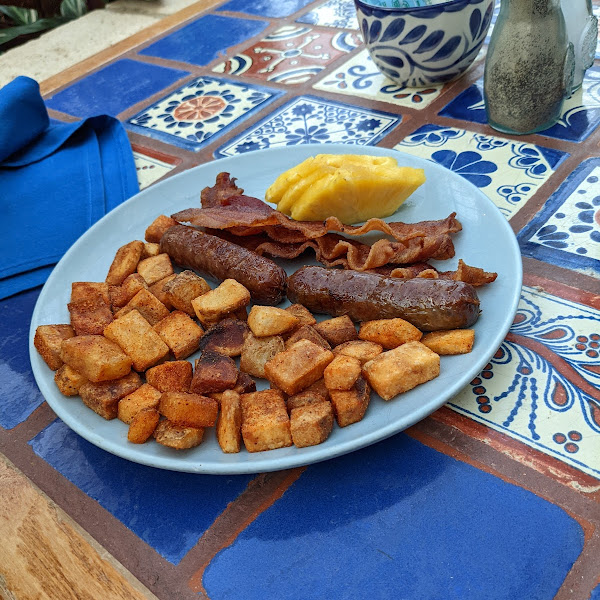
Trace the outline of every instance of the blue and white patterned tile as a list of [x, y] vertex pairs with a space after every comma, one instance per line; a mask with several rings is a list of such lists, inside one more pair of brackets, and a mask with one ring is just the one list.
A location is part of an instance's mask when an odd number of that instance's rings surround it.
[[559, 188], [548, 200], [526, 227], [517, 235], [523, 255], [528, 256], [589, 275], [600, 279], [600, 158], [593, 158], [585, 161], [571, 173]]
[[300, 25], [290, 24], [279, 28], [272, 33], [214, 67], [212, 72], [256, 78], [265, 81], [281, 83], [291, 85], [304, 83], [319, 73], [331, 63], [345, 54], [354, 50], [361, 42], [357, 34], [349, 32], [337, 32]]
[[215, 151], [215, 157], [232, 156], [260, 149], [312, 143], [344, 143], [354, 145], [374, 145], [401, 121], [401, 115], [388, 113], [340, 103], [307, 95], [294, 98], [260, 121], [247, 131], [236, 137]]
[[133, 153], [139, 187], [142, 190], [148, 187], [166, 175], [175, 168], [175, 165], [162, 161], [157, 158], [135, 151]]
[[[593, 67], [587, 71], [581, 88], [569, 99], [565, 101], [560, 119], [554, 126], [538, 134], [548, 137], [575, 142], [584, 140], [600, 125], [600, 67]], [[440, 111], [439, 115], [483, 124], [487, 123], [483, 90], [483, 79], [481, 79], [460, 94]]]
[[600, 311], [540, 291], [536, 288], [524, 287], [515, 321], [505, 341], [479, 376], [449, 403], [452, 409], [560, 460], [592, 476], [600, 478]]
[[233, 127], [280, 96], [283, 92], [259, 86], [246, 84], [208, 76], [200, 76], [181, 87], [138, 113], [127, 121], [126, 128], [136, 132], [193, 151], [197, 151]]
[[410, 88], [398, 85], [389, 79], [378, 70], [366, 49], [364, 49], [315, 84], [314, 89], [389, 103], [398, 106], [424, 109], [440, 95], [443, 85], [427, 86], [420, 88]]
[[351, 29], [358, 30], [359, 28], [355, 6], [353, 0], [328, 0], [328, 1], [312, 9], [296, 21], [306, 23], [322, 26], [345, 29]]
[[551, 175], [568, 154], [560, 151], [517, 141], [475, 133], [461, 129], [430, 124], [423, 126], [396, 145], [395, 149], [429, 159], [442, 165], [470, 181], [489, 197], [507, 218], [514, 216], [526, 202]]

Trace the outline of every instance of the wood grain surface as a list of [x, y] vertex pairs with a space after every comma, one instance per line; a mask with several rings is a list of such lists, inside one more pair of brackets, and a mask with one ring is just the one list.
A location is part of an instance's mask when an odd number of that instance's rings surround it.
[[2, 455], [0, 455], [0, 600], [142, 600], [155, 599], [153, 595], [128, 573], [105, 551], [85, 534], [64, 512], [39, 490]]

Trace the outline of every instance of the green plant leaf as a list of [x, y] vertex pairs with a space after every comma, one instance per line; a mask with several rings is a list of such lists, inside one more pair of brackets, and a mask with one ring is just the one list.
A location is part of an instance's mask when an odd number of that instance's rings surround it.
[[68, 19], [74, 19], [82, 16], [87, 13], [87, 5], [85, 0], [62, 0], [60, 7], [60, 14], [64, 17]]
[[0, 29], [0, 49], [7, 43], [20, 36], [32, 33], [36, 33], [53, 28], [66, 22], [66, 19], [62, 17], [53, 17], [51, 18], [39, 19], [33, 23]]
[[25, 25], [30, 24], [38, 20], [38, 12], [34, 9], [30, 9], [14, 6], [10, 6], [0, 5], [0, 12], [10, 19], [16, 25]]

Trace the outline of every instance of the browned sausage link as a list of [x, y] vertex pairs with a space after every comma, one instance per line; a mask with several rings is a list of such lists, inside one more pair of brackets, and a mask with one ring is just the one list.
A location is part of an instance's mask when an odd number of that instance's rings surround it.
[[235, 279], [249, 290], [254, 301], [261, 304], [276, 305], [285, 297], [287, 276], [284, 270], [274, 262], [236, 244], [183, 225], [177, 225], [168, 229], [163, 235], [160, 242], [160, 251], [167, 253], [176, 264], [193, 270], [204, 276], [220, 281], [230, 278]]
[[287, 295], [291, 302], [301, 304], [314, 312], [325, 313], [333, 316], [348, 315], [355, 321], [401, 317], [423, 331], [444, 330], [469, 327], [477, 320], [479, 313], [479, 300], [474, 287], [467, 283], [449, 280], [417, 278], [402, 280], [369, 273], [317, 267], [303, 267], [289, 277]]

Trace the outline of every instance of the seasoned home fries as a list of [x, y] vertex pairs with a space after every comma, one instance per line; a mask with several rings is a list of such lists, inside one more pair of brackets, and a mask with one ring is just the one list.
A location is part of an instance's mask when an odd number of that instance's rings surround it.
[[[362, 243], [340, 248], [346, 238], [331, 239], [328, 226], [342, 234], [363, 235], [369, 228], [347, 228], [338, 221], [308, 226], [290, 220], [258, 200], [244, 196], [227, 174], [220, 174], [216, 186], [203, 191], [203, 209], [189, 209], [172, 216], [160, 215], [145, 229], [145, 240], [132, 240], [117, 249], [104, 282], [74, 281], [67, 307], [71, 322], [39, 325], [33, 344], [51, 371], [58, 389], [72, 403], [75, 396], [102, 418], [119, 420], [127, 426], [127, 441], [133, 444], [156, 443], [180, 451], [201, 445], [206, 428], [215, 428], [217, 442], [224, 453], [259, 452], [292, 446], [303, 448], [325, 443], [335, 427], [348, 427], [364, 418], [374, 393], [387, 402], [402, 402], [402, 394], [437, 377], [444, 365], [439, 356], [469, 353], [473, 347], [479, 303], [473, 286], [488, 284], [496, 275], [460, 263], [457, 272], [438, 272], [423, 264], [425, 259], [454, 256], [449, 234], [461, 229], [453, 214], [442, 222], [411, 224], [375, 222], [369, 225], [395, 239], [374, 250]], [[282, 268], [251, 245], [270, 244], [272, 257], [288, 257], [287, 245], [306, 244], [326, 267], [302, 268], [289, 278]], [[366, 165], [354, 156], [343, 163], [368, 168], [393, 168], [386, 160]], [[335, 160], [319, 157], [303, 166], [316, 169], [314, 161], [336, 166]], [[391, 291], [380, 298], [364, 289], [383, 290], [383, 284]], [[323, 257], [330, 251], [344, 261], [334, 263]], [[408, 251], [421, 266], [402, 262]], [[293, 216], [296, 202], [282, 194]], [[425, 305], [422, 299], [439, 299], [438, 304]], [[307, 211], [316, 201], [304, 202], [299, 205]], [[292, 305], [280, 304], [287, 293]], [[204, 277], [214, 278], [219, 283], [210, 285]], [[292, 172], [284, 176], [299, 181]], [[315, 312], [332, 315], [317, 318]]]

